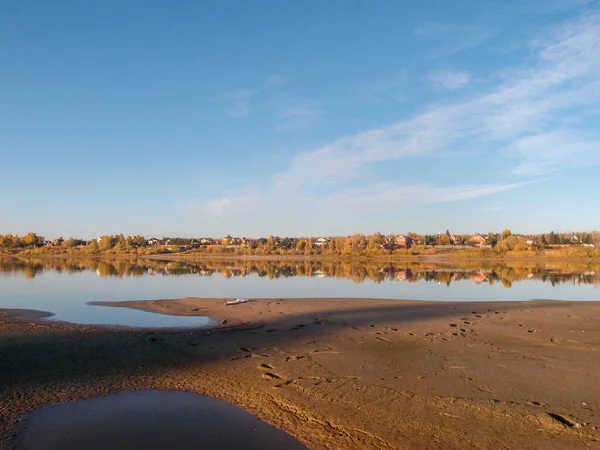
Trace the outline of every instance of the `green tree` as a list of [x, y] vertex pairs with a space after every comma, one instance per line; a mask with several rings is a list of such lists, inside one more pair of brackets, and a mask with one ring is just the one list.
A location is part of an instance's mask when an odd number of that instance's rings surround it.
[[146, 247], [147, 245], [147, 241], [144, 237], [140, 235], [135, 235], [132, 240], [133, 242], [133, 246], [136, 247]]

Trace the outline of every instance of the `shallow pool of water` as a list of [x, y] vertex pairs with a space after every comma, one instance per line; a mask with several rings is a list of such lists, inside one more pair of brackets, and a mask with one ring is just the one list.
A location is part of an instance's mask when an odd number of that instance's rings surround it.
[[306, 448], [299, 441], [274, 427], [260, 420], [243, 410], [225, 402], [193, 393], [174, 391], [158, 391], [149, 390], [122, 393], [106, 397], [66, 403], [50, 406], [34, 411], [27, 416], [17, 438], [15, 448], [22, 450], [62, 450], [151, 449], [156, 450], [169, 449], [238, 449], [259, 450], [280, 449], [293, 450]]

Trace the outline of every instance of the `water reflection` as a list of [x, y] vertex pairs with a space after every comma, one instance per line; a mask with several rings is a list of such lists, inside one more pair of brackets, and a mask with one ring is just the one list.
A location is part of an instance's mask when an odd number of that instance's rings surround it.
[[90, 271], [101, 277], [110, 277], [177, 276], [186, 275], [209, 276], [218, 275], [227, 278], [255, 275], [262, 278], [273, 279], [296, 277], [311, 277], [348, 279], [356, 283], [362, 283], [367, 280], [377, 284], [384, 282], [433, 282], [450, 286], [454, 282], [469, 280], [474, 283], [491, 285], [499, 283], [508, 288], [512, 287], [513, 283], [525, 280], [536, 280], [556, 286], [567, 283], [600, 286], [600, 262], [590, 262], [474, 261], [423, 261], [409, 262], [357, 261], [284, 261], [262, 260], [206, 260], [190, 262], [184, 261], [167, 261], [143, 259], [120, 259], [16, 258], [0, 258], [0, 277], [6, 277], [12, 274], [32, 279], [48, 271], [71, 274]]

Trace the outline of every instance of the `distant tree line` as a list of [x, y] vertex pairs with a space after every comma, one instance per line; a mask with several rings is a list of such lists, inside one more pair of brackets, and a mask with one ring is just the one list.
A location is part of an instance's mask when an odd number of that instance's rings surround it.
[[541, 234], [514, 234], [508, 228], [499, 233], [494, 232], [473, 235], [453, 234], [448, 231], [433, 235], [424, 235], [413, 232], [402, 235], [375, 233], [369, 235], [357, 234], [346, 236], [322, 237], [288, 237], [272, 236], [257, 238], [243, 238], [228, 236], [220, 239], [206, 238], [189, 238], [175, 237], [158, 239], [141, 236], [105, 235], [95, 239], [87, 240], [71, 237], [64, 239], [60, 237], [51, 241], [33, 232], [21, 236], [9, 234], [0, 235], [0, 251], [7, 253], [41, 253], [46, 252], [95, 254], [99, 253], [118, 254], [152, 254], [188, 252], [192, 253], [274, 255], [372, 256], [410, 253], [415, 254], [435, 253], [436, 249], [444, 249], [450, 247], [466, 248], [476, 246], [492, 249], [495, 253], [512, 252], [541, 251], [565, 246], [574, 247], [589, 247], [600, 246], [600, 232], [557, 233], [553, 231]]

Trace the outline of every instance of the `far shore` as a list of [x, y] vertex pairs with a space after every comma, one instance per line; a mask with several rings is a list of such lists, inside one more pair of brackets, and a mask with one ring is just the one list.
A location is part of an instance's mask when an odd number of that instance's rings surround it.
[[435, 254], [400, 254], [367, 256], [363, 255], [259, 255], [237, 254], [187, 253], [171, 253], [149, 254], [125, 253], [40, 252], [0, 253], [0, 257], [27, 258], [66, 258], [123, 259], [135, 259], [164, 260], [190, 262], [208, 260], [268, 261], [342, 261], [415, 262], [442, 262], [465, 261], [498, 262], [588, 262], [593, 263], [600, 262], [600, 258], [588, 257], [560, 256], [550, 256], [538, 254], [482, 255], [478, 256], [471, 253], [467, 255], [452, 251]]
[[225, 298], [184, 298], [100, 303], [104, 306], [139, 309], [162, 314], [208, 316], [218, 320], [218, 325], [209, 329], [135, 329], [78, 325], [41, 320], [43, 313], [15, 310], [0, 310], [0, 436], [1, 448], [12, 448], [26, 422], [20, 423], [24, 414], [39, 406], [133, 390], [162, 389], [196, 392], [233, 403], [300, 440], [309, 448], [351, 449], [360, 448], [534, 448], [557, 449], [600, 448], [600, 374], [600, 302], [536, 301], [504, 302], [453, 302], [336, 298], [263, 298], [228, 306]]

